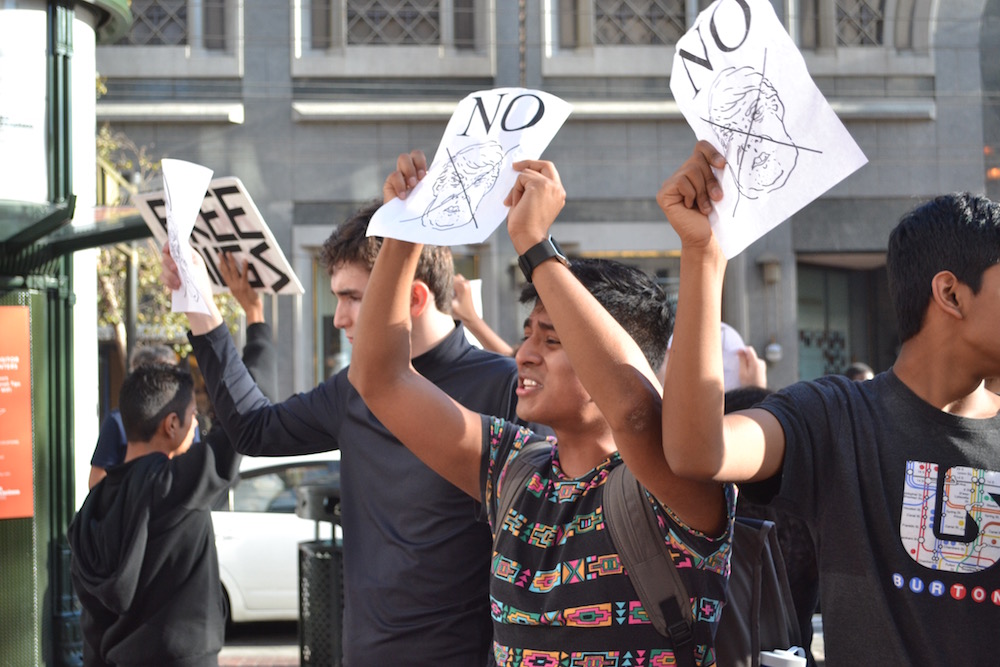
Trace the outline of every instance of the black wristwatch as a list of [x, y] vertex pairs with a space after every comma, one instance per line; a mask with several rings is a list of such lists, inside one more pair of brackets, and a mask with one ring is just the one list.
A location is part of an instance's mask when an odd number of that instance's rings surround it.
[[549, 236], [544, 240], [536, 244], [519, 256], [518, 261], [521, 270], [524, 275], [527, 282], [532, 282], [532, 275], [535, 268], [543, 262], [551, 258], [554, 258], [569, 268], [570, 263], [553, 237]]

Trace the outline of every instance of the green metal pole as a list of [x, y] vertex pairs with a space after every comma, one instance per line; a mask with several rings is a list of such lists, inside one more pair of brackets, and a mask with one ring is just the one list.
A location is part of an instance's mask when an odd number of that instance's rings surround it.
[[[82, 646], [78, 607], [72, 588], [69, 571], [70, 555], [66, 533], [74, 511], [73, 372], [73, 323], [72, 258], [67, 254], [56, 262], [57, 289], [49, 290], [47, 314], [49, 320], [50, 364], [50, 451], [49, 584], [46, 608], [50, 610], [52, 631], [42, 641], [51, 642], [52, 665], [82, 665]], [[50, 202], [57, 203], [69, 202], [73, 197], [72, 180], [72, 71], [74, 10], [72, 0], [48, 0], [49, 47], [48, 51], [49, 71], [48, 83], [50, 124], [49, 187]]]

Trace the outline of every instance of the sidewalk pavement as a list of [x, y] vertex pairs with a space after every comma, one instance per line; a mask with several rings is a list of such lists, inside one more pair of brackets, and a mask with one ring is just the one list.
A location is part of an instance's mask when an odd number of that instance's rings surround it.
[[225, 647], [219, 655], [219, 667], [297, 667], [300, 663], [298, 645], [292, 646], [247, 646]]
[[[298, 638], [293, 625], [290, 630], [279, 625], [275, 631], [266, 625], [259, 631], [241, 632], [231, 640], [227, 637], [227, 644], [220, 654], [219, 663], [220, 667], [296, 667], [300, 664]], [[818, 613], [813, 618], [814, 634], [811, 648], [818, 667], [824, 667], [825, 661], [822, 620]]]

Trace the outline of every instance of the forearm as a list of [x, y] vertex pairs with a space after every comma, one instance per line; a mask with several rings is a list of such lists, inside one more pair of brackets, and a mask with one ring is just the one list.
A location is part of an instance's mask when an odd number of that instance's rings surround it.
[[325, 413], [314, 415], [306, 407], [293, 413], [291, 409], [272, 405], [262, 393], [239, 356], [228, 331], [221, 327], [203, 336], [191, 336], [194, 353], [204, 377], [217, 418], [231, 439], [233, 447], [241, 453], [254, 456], [267, 455], [289, 455], [329, 449], [319, 420]]
[[191, 331], [194, 335], [204, 335], [218, 327], [224, 321], [218, 308], [210, 294], [204, 300], [208, 307], [210, 312], [207, 314], [195, 312], [188, 312], [187, 314]]
[[246, 331], [247, 339], [243, 354], [243, 362], [263, 394], [272, 402], [277, 400], [278, 391], [277, 368], [277, 352], [271, 338], [271, 328], [263, 322], [249, 324]]
[[414, 292], [413, 277], [422, 247], [385, 238], [368, 284], [355, 331], [355, 343], [348, 377], [368, 407], [387, 429], [428, 466], [444, 478], [473, 497], [478, 498], [480, 493], [478, 479], [482, 442], [480, 416], [463, 408], [439, 388], [415, 371], [410, 363], [411, 296]]
[[463, 324], [476, 338], [483, 346], [487, 350], [506, 356], [514, 356], [514, 349], [505, 341], [490, 327], [486, 323], [482, 318], [476, 317], [460, 318]]
[[721, 349], [721, 294], [726, 261], [714, 237], [704, 247], [684, 248], [681, 255], [680, 286], [672, 345], [666, 369], [663, 399], [663, 449], [670, 467], [678, 474], [698, 479], [711, 479], [719, 469], [724, 455], [723, 424], [724, 389]]
[[382, 388], [410, 372], [410, 298], [414, 274], [422, 246], [385, 238], [374, 266], [359, 313], [348, 378], [367, 402], [378, 400]]
[[642, 351], [634, 340], [567, 268], [554, 260], [539, 264], [533, 275], [533, 282], [540, 299], [551, 319], [574, 370], [585, 388], [600, 409], [615, 435], [619, 448], [627, 448], [631, 436], [643, 434], [659, 439], [660, 421], [660, 386]]

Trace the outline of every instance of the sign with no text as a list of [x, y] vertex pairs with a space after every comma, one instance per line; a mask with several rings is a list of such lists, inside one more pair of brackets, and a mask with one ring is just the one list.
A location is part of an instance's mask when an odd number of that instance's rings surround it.
[[27, 518], [33, 516], [33, 455], [29, 308], [25, 306], [0, 306], [0, 329], [4, 334], [0, 341], [0, 519]]

